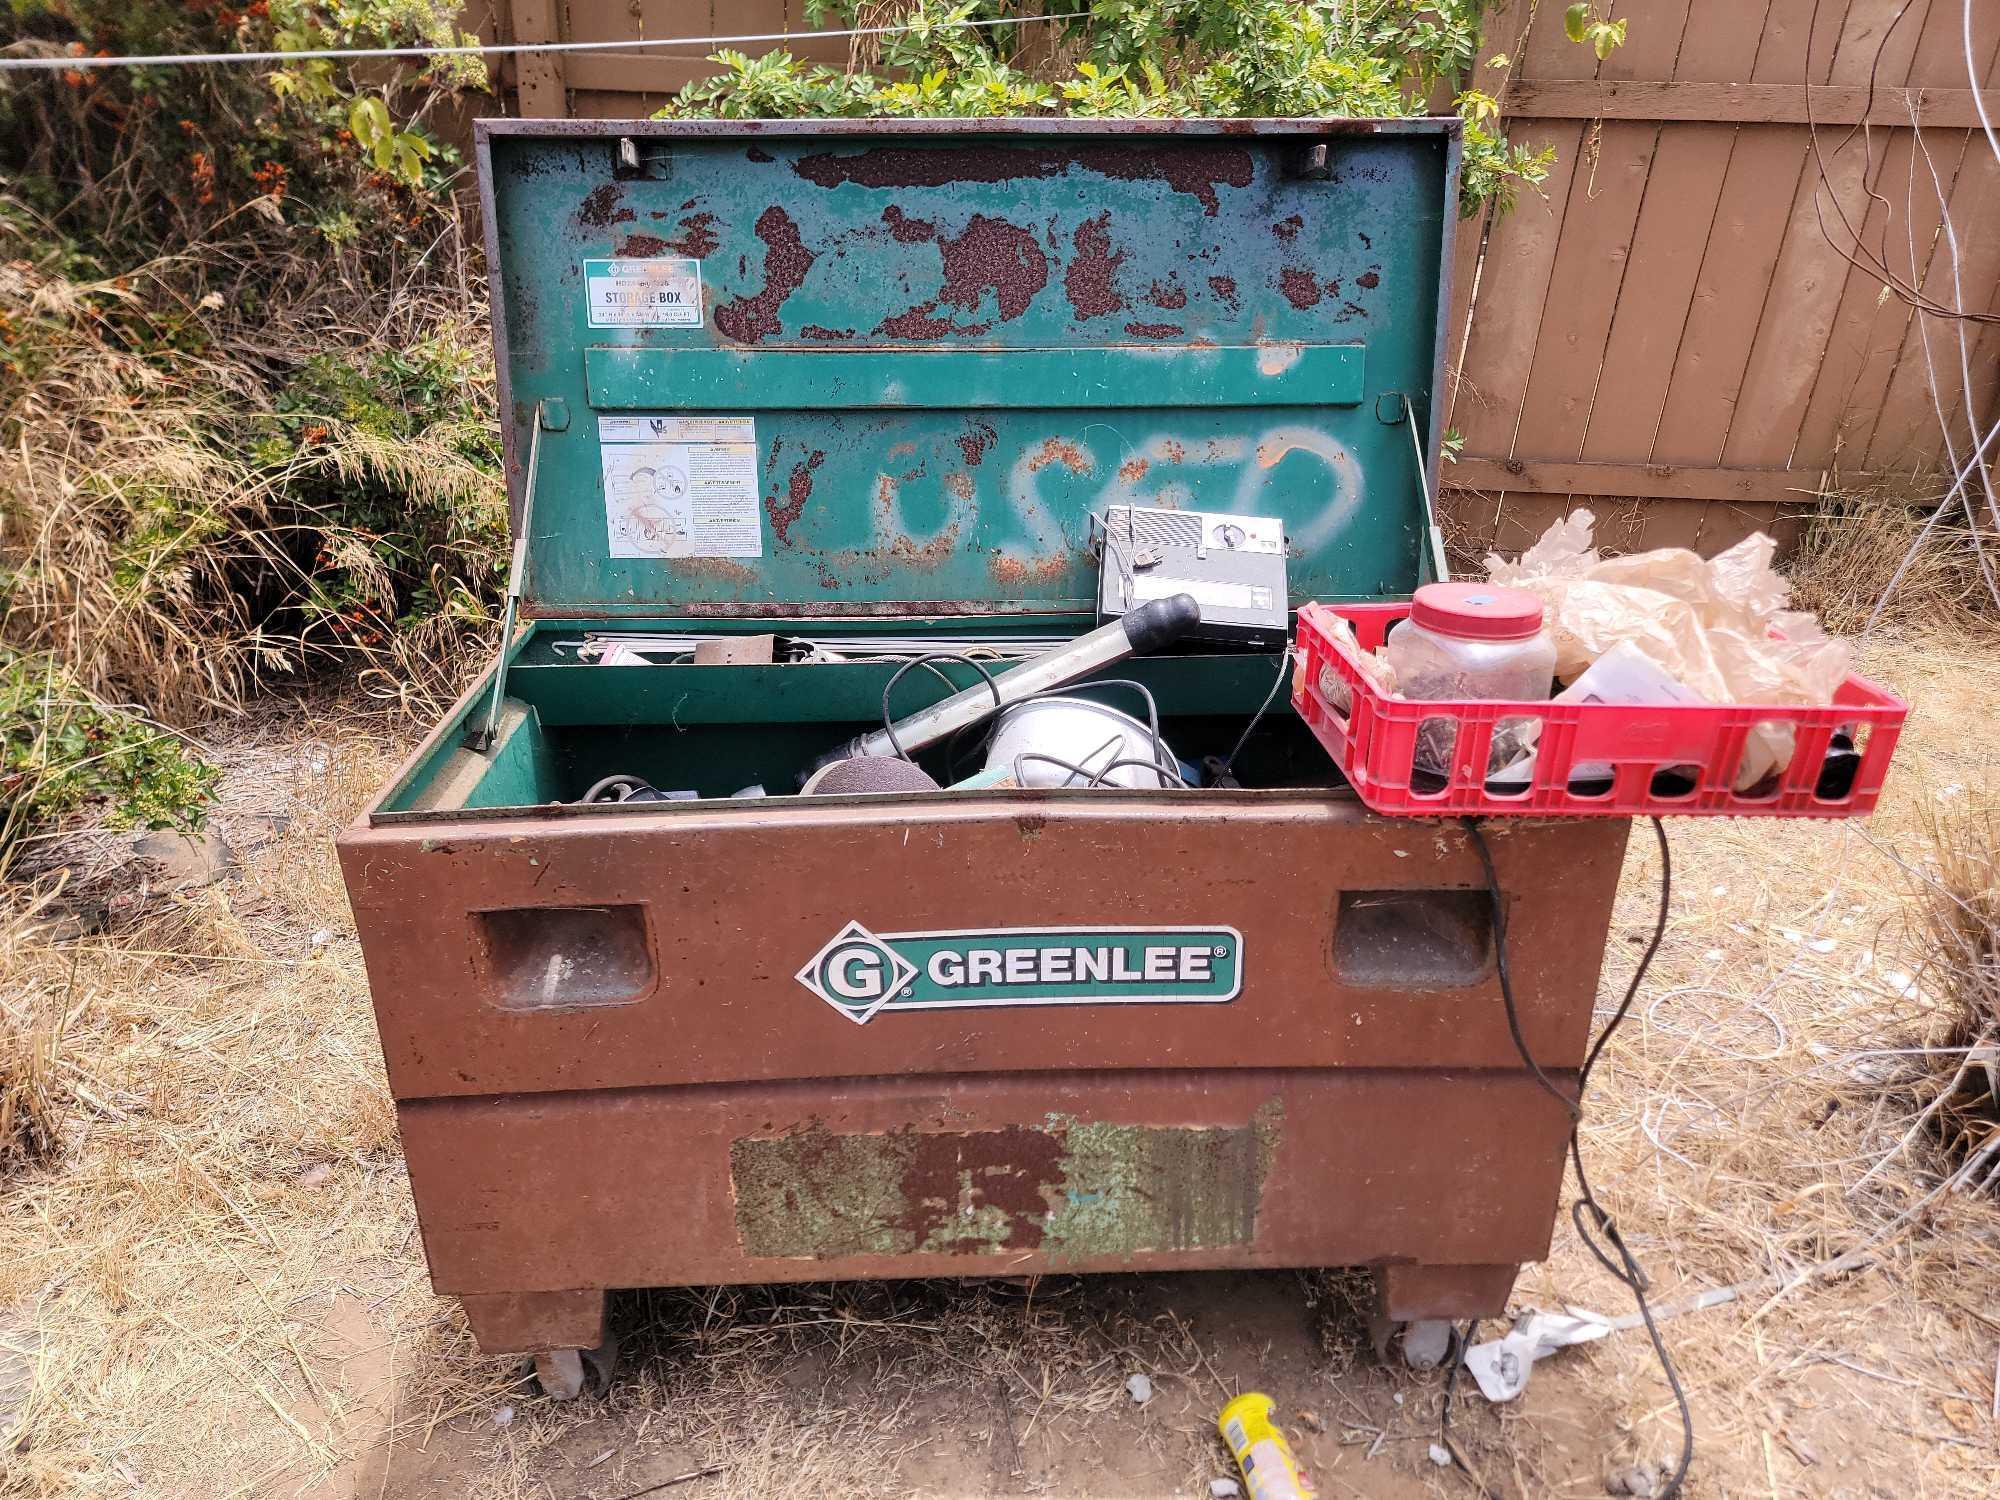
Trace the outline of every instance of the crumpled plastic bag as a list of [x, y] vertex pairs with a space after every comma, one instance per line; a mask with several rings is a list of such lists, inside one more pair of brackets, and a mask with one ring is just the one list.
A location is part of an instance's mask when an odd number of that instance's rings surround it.
[[[1708, 702], [1827, 705], [1850, 668], [1851, 649], [1826, 635], [1812, 614], [1789, 610], [1789, 585], [1771, 566], [1777, 544], [1759, 532], [1710, 560], [1680, 547], [1602, 559], [1592, 545], [1594, 516], [1581, 508], [1550, 527], [1516, 562], [1488, 555], [1487, 575], [1496, 584], [1525, 589], [1542, 598], [1557, 651], [1556, 677], [1568, 684], [1613, 647], [1626, 642]], [[1788, 725], [1764, 724], [1752, 730], [1734, 786], [1742, 791], [1789, 765], [1795, 742]]]

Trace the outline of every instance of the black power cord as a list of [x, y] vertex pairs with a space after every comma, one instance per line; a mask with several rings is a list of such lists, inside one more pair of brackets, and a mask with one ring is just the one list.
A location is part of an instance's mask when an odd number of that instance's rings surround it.
[[1233, 747], [1212, 770], [1213, 777], [1218, 780], [1228, 775], [1254, 732], [1277, 698], [1287, 679], [1294, 655], [1294, 649], [1289, 643], [1280, 654], [1277, 672], [1271, 687], [1262, 703], [1247, 724]]
[[[1670, 1500], [1679, 1494], [1692, 1463], [1695, 1440], [1691, 1406], [1675, 1366], [1666, 1349], [1647, 1298], [1650, 1282], [1623, 1238], [1613, 1217], [1599, 1202], [1583, 1169], [1579, 1139], [1583, 1099], [1593, 1070], [1613, 1034], [1625, 1020], [1664, 937], [1670, 909], [1672, 872], [1670, 844], [1660, 817], [1650, 818], [1661, 856], [1660, 898], [1654, 928], [1618, 1007], [1587, 1052], [1572, 1097], [1551, 1080], [1533, 1057], [1522, 1031], [1507, 960], [1505, 907], [1494, 860], [1477, 818], [1464, 819], [1466, 830], [1481, 862], [1491, 902], [1497, 977], [1514, 1046], [1535, 1081], [1563, 1106], [1571, 1121], [1567, 1150], [1578, 1181], [1579, 1196], [1572, 1205], [1572, 1219], [1580, 1237], [1597, 1261], [1631, 1292], [1678, 1407], [1682, 1428], [1682, 1450], [1675, 1470], [1660, 1493], [1660, 1500]], [[1448, 1449], [1452, 1397], [1477, 1320], [1462, 1338], [1446, 1385], [1441, 1420], [1442, 1435]]]
[[881, 705], [884, 730], [897, 757], [907, 762], [912, 759], [897, 738], [891, 715], [890, 701], [894, 689], [909, 672], [919, 667], [925, 667], [946, 684], [952, 694], [961, 690], [934, 662], [945, 660], [957, 662], [976, 671], [992, 694], [995, 712], [1003, 706], [1003, 700], [993, 673], [978, 661], [963, 653], [944, 651], [932, 651], [910, 659], [897, 668], [885, 684]]

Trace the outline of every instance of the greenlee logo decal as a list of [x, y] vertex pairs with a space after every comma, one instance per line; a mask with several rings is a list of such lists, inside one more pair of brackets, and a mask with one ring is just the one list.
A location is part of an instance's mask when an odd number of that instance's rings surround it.
[[1242, 937], [1235, 928], [1107, 927], [1016, 928], [876, 934], [852, 920], [795, 975], [802, 985], [856, 1023], [864, 1023], [879, 1012], [1005, 1006], [1126, 1003], [1219, 1003], [1235, 999], [1242, 984]]

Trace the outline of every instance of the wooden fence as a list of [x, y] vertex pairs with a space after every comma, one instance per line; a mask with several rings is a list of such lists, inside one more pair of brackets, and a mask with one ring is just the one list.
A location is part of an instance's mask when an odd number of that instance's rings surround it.
[[[1541, 193], [1462, 223], [1456, 258], [1451, 424], [1464, 438], [1463, 456], [1445, 471], [1447, 525], [1460, 551], [1519, 546], [1575, 503], [1597, 511], [1601, 539], [1616, 547], [1686, 544], [1711, 552], [1760, 527], [1789, 538], [1816, 495], [1831, 489], [1937, 493], [1947, 423], [1962, 462], [1973, 422], [1993, 421], [2000, 382], [2000, 335], [1993, 326], [1913, 313], [1891, 278], [1936, 306], [2000, 313], [2000, 161], [1984, 141], [1967, 67], [1958, 0], [1617, 0], [1608, 9], [1629, 22], [1629, 41], [1603, 62], [1563, 37], [1561, 0], [1505, 0], [1491, 13], [1475, 84], [1499, 95], [1513, 141], [1554, 147], [1557, 162]], [[612, 39], [807, 30], [801, 0], [494, 0], [483, 31], [518, 41]], [[523, 115], [644, 115], [709, 68], [702, 47], [526, 56], [506, 71]], [[2000, 87], [2000, 5], [1979, 4], [1973, 61], [1984, 88]], [[846, 62], [847, 42], [823, 39], [790, 46], [803, 59]]]
[[[1755, 527], [1779, 527], [1827, 484], [1933, 490], [1944, 444], [1924, 355], [1927, 336], [1961, 457], [1969, 450], [1958, 335], [1967, 335], [1973, 416], [1991, 420], [2000, 347], [1990, 327], [1916, 316], [1887, 286], [1882, 269], [1943, 305], [2000, 310], [2000, 164], [1981, 135], [1963, 52], [1961, 0], [1818, 0], [1775, 0], [1656, 0], [1618, 5], [1630, 40], [1603, 63], [1561, 36], [1562, 4], [1515, 1], [1490, 17], [1487, 50], [1515, 61], [1502, 99], [1511, 139], [1555, 146], [1558, 160], [1542, 196], [1463, 228], [1457, 261], [1461, 294], [1472, 313], [1451, 414], [1468, 456], [1452, 470], [1454, 515], [1471, 535], [1516, 547], [1575, 500], [1591, 505], [1616, 544], [1724, 546]], [[2000, 7], [1985, 6], [1974, 53], [1983, 83], [1996, 81]], [[1941, 193], [1959, 241], [1958, 285], [1941, 231]]]

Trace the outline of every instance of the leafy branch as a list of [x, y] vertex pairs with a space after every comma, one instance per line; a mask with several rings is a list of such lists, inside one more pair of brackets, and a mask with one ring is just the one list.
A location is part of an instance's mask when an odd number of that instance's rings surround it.
[[[880, 48], [880, 71], [803, 64], [783, 50], [756, 57], [724, 49], [711, 58], [722, 71], [686, 87], [660, 114], [753, 117], [900, 115], [970, 116], [1061, 113], [1082, 117], [1411, 116], [1429, 113], [1443, 100], [1465, 120], [1462, 206], [1467, 213], [1489, 199], [1510, 207], [1519, 189], [1545, 180], [1554, 152], [1508, 143], [1493, 95], [1468, 86], [1487, 0], [1384, 0], [1372, 8], [1329, 0], [1098, 0], [1084, 10], [1052, 0], [1037, 7], [986, 0], [914, 0]], [[863, 17], [861, 0], [819, 0], [805, 8], [810, 25], [854, 25]], [[1623, 40], [1625, 25], [1590, 18], [1587, 37], [1602, 50]], [[1038, 68], [1024, 65], [1035, 32], [1047, 43], [1031, 53], [1049, 59]], [[1024, 26], [976, 27], [966, 23], [1023, 16]], [[891, 18], [870, 6], [867, 20], [879, 25]]]

